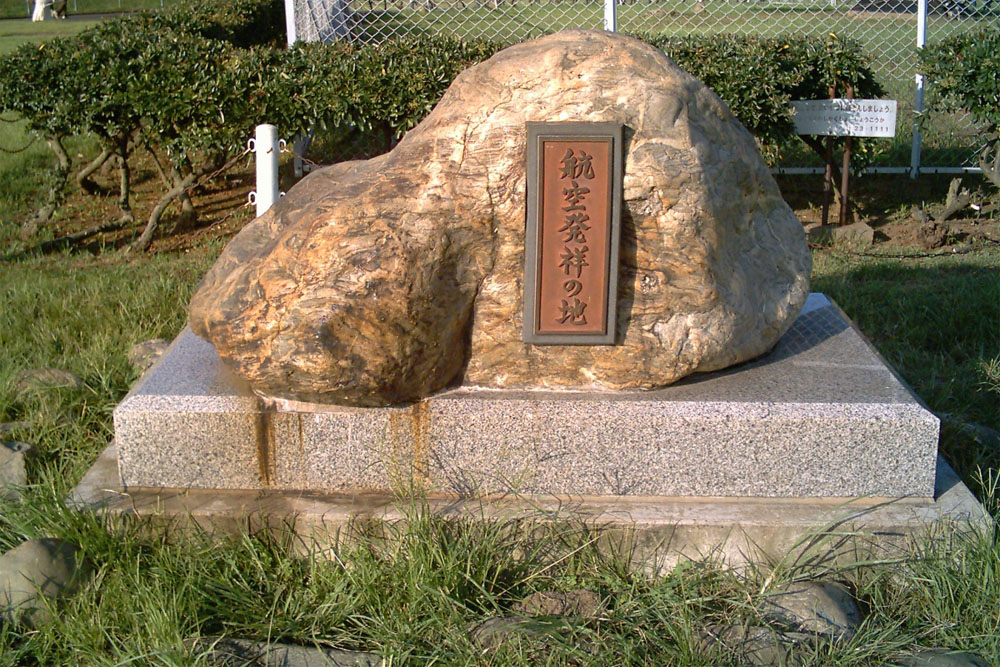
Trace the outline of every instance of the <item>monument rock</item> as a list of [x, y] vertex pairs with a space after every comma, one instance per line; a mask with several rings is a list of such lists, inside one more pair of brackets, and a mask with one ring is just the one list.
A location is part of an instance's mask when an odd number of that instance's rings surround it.
[[[366, 406], [406, 403], [456, 384], [494, 388], [645, 389], [661, 387], [694, 372], [717, 370], [767, 352], [794, 320], [807, 296], [810, 261], [802, 227], [782, 198], [749, 133], [714, 93], [654, 48], [630, 37], [597, 31], [566, 31], [509, 48], [459, 75], [434, 110], [389, 153], [370, 160], [339, 164], [311, 174], [233, 239], [196, 291], [189, 316], [193, 331], [213, 344], [225, 362], [264, 395], [304, 401]], [[625, 125], [622, 226], [615, 345], [530, 345], [523, 342], [526, 122], [611, 122]]]

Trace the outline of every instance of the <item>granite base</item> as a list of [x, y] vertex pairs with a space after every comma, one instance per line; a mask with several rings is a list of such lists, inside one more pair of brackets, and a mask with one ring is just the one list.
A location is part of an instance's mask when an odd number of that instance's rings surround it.
[[992, 523], [984, 509], [943, 460], [938, 461], [934, 499], [908, 498], [879, 502], [864, 498], [843, 502], [819, 498], [726, 498], [499, 496], [469, 499], [432, 495], [413, 501], [375, 493], [322, 493], [311, 491], [259, 491], [188, 489], [129, 489], [122, 486], [118, 473], [118, 449], [112, 443], [88, 472], [69, 498], [70, 505], [111, 517], [138, 517], [151, 521], [153, 529], [202, 530], [231, 535], [265, 528], [275, 533], [291, 533], [289, 543], [298, 552], [312, 554], [378, 530], [381, 522], [397, 525], [428, 513], [451, 519], [498, 521], [566, 521], [570, 529], [583, 525], [597, 529], [599, 547], [618, 554], [628, 553], [635, 569], [660, 572], [683, 560], [711, 559], [735, 568], [750, 563], [795, 563], [820, 568], [880, 559], [902, 558], [931, 539], [954, 539], [956, 532], [981, 530]]
[[834, 304], [821, 294], [812, 294], [797, 321], [767, 356], [726, 371], [696, 376], [661, 390], [642, 392], [499, 391], [462, 387], [404, 407], [359, 408], [297, 404], [280, 410], [258, 399], [243, 380], [229, 373], [210, 344], [185, 330], [114, 411], [120, 477], [126, 488], [253, 489], [392, 493], [417, 489], [461, 498], [492, 494], [645, 497], [897, 498], [934, 496], [938, 423]]

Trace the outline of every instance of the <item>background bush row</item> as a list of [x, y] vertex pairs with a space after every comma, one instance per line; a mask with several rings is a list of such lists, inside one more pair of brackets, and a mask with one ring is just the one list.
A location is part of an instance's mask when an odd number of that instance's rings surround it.
[[[186, 2], [167, 11], [139, 14], [104, 22], [75, 36], [23, 47], [0, 59], [0, 109], [18, 114], [59, 153], [64, 137], [83, 134], [95, 135], [104, 155], [118, 158], [122, 175], [122, 209], [129, 214], [127, 190], [131, 162], [138, 151], [151, 154], [162, 164], [161, 175], [167, 200], [184, 199], [184, 188], [241, 152], [257, 123], [271, 122], [287, 137], [318, 125], [352, 128], [352, 140], [384, 145], [418, 123], [431, 109], [460, 70], [491, 55], [506, 45], [487, 41], [464, 42], [443, 37], [414, 38], [364, 46], [350, 43], [300, 44], [291, 50], [284, 47], [283, 3], [279, 0], [236, 0], [208, 5]], [[670, 38], [654, 35], [636, 35], [664, 51], [718, 93], [759, 141], [766, 156], [773, 158], [794, 138], [789, 99], [829, 97], [828, 86], [850, 82], [858, 96], [876, 96], [882, 93], [857, 45], [838, 39], [725, 36]], [[61, 157], [63, 171], [70, 169]]]
[[956, 34], [922, 50], [919, 55], [922, 70], [932, 82], [930, 108], [941, 111], [966, 111], [987, 131], [978, 163], [987, 178], [1000, 188], [1000, 86], [1000, 28], [994, 28]]

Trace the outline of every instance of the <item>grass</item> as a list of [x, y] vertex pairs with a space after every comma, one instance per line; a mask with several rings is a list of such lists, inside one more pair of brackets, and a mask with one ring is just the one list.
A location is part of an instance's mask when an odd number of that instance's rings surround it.
[[[194, 636], [228, 635], [372, 651], [391, 658], [394, 664], [581, 665], [632, 664], [695, 665], [737, 664], [737, 655], [701, 646], [699, 635], [709, 624], [761, 624], [760, 602], [776, 584], [818, 573], [764, 564], [739, 572], [725, 570], [710, 558], [655, 575], [630, 568], [629, 552], [611, 553], [597, 549], [592, 531], [569, 520], [549, 524], [525, 520], [491, 524], [435, 518], [416, 500], [405, 523], [356, 527], [355, 541], [312, 555], [281, 536], [245, 532], [215, 540], [197, 531], [180, 540], [133, 521], [111, 523], [64, 508], [63, 499], [112, 437], [111, 411], [138, 376], [125, 357], [132, 344], [152, 337], [174, 337], [184, 325], [189, 294], [222, 247], [220, 238], [185, 251], [126, 257], [106, 249], [0, 258], [0, 422], [26, 422], [9, 436], [33, 444], [23, 501], [0, 499], [0, 552], [33, 537], [52, 535], [78, 543], [94, 572], [76, 596], [57, 603], [53, 621], [34, 630], [0, 622], [0, 665], [208, 664], [185, 640]], [[996, 247], [951, 257], [873, 258], [839, 246], [814, 251], [813, 288], [833, 296], [930, 407], [1000, 430], [1000, 251]], [[849, 642], [800, 648], [806, 665], [882, 665], [923, 645], [971, 650], [1000, 665], [1000, 532], [995, 528], [928, 539], [910, 559], [825, 572], [847, 583], [868, 613], [859, 634]], [[469, 628], [486, 618], [509, 613], [514, 603], [535, 590], [593, 589], [606, 601], [599, 619], [562, 621], [534, 628], [546, 639], [519, 637], [488, 651], [471, 642]], [[0, 247], [6, 247], [36, 193], [29, 171], [49, 160], [38, 144], [16, 155], [0, 154]], [[942, 449], [997, 519], [1000, 515], [999, 454], [955, 431], [942, 440]], [[77, 373], [85, 386], [17, 395], [13, 388], [19, 370], [53, 366]], [[25, 137], [17, 125], [0, 124], [0, 145], [18, 147]]]
[[[38, 455], [28, 461], [30, 485], [23, 502], [0, 501], [0, 551], [31, 537], [53, 534], [80, 544], [95, 573], [77, 596], [58, 604], [54, 621], [36, 631], [0, 624], [0, 654], [5, 664], [207, 664], [183, 643], [191, 636], [228, 635], [378, 652], [401, 664], [653, 664], [696, 665], [735, 664], [736, 655], [700, 646], [699, 633], [710, 624], [760, 624], [760, 601], [776, 584], [811, 573], [763, 566], [740, 572], [725, 571], [710, 559], [655, 576], [630, 570], [628, 555], [600, 552], [592, 543], [592, 532], [569, 521], [546, 524], [527, 521], [490, 524], [448, 521], [429, 515], [418, 501], [411, 507], [409, 521], [372, 532], [359, 525], [356, 541], [312, 558], [281, 537], [246, 533], [215, 541], [198, 532], [181, 541], [150, 531], [141, 523], [106, 524], [95, 517], [66, 510], [60, 501], [111, 438], [111, 411], [137, 377], [125, 358], [131, 344], [152, 337], [172, 337], [182, 328], [190, 292], [221, 247], [217, 242], [182, 253], [125, 258], [113, 252], [30, 256], [0, 263], [0, 421], [28, 421], [13, 437], [32, 442]], [[859, 257], [846, 247], [815, 251], [814, 288], [827, 292], [840, 303], [929, 405], [1000, 429], [996, 392], [991, 394], [989, 367], [1000, 362], [1000, 251], [993, 249], [956, 257], [899, 259]], [[847, 582], [869, 611], [860, 635], [848, 642], [800, 649], [807, 665], [874, 665], [924, 645], [972, 650], [993, 660], [999, 655], [1000, 544], [990, 531], [928, 541], [921, 552], [905, 562], [834, 571], [832, 575]], [[468, 628], [484, 619], [509, 612], [515, 602], [534, 591], [578, 588], [598, 591], [608, 607], [598, 620], [565, 620], [536, 628], [547, 640], [523, 636], [487, 652], [470, 641]], [[983, 467], [988, 483], [973, 486], [999, 517], [996, 452], [970, 448], [956, 438], [945, 453], [971, 481]], [[18, 399], [12, 388], [17, 371], [36, 367], [60, 367], [80, 375], [86, 387], [40, 392]]]
[[[67, 9], [69, 15], [124, 12], [148, 9], [156, 9], [174, 4], [178, 0], [68, 0]], [[33, 0], [30, 4], [21, 0], [5, 0], [0, 7], [0, 19], [11, 19], [30, 18], [34, 5]], [[55, 21], [48, 21], [45, 23], [55, 23]]]
[[97, 20], [48, 21], [35, 23], [27, 19], [0, 21], [0, 55], [13, 50], [24, 43], [43, 41], [47, 39], [72, 35], [86, 28], [96, 24]]
[[[860, 258], [834, 252], [816, 254], [812, 289], [825, 292], [837, 301], [934, 412], [960, 415], [969, 420], [1000, 431], [1000, 393], [990, 383], [989, 368], [1000, 362], [1000, 253], [995, 250], [972, 255], [931, 258], [917, 260]], [[972, 483], [979, 468], [1000, 470], [1000, 451], [973, 446], [969, 439], [945, 429], [941, 450], [967, 481]]]

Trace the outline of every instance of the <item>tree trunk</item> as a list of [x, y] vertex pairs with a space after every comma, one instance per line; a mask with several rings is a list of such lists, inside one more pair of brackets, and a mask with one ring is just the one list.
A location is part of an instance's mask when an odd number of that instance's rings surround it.
[[[174, 164], [168, 174], [155, 151], [149, 143], [144, 141], [144, 146], [152, 158], [157, 172], [161, 180], [169, 191], [177, 187], [183, 182], [184, 178], [181, 172]], [[194, 224], [197, 219], [197, 215], [192, 201], [185, 188], [177, 198], [181, 206], [181, 212], [179, 218], [179, 224], [184, 225]]]
[[[179, 218], [179, 224], [185, 226], [194, 225], [197, 220], [197, 214], [193, 202], [188, 193], [187, 186], [184, 188], [178, 196], [181, 207], [181, 212]], [[180, 187], [186, 178], [176, 166], [172, 166], [171, 173], [172, 183], [174, 187]], [[188, 168], [188, 175], [192, 171]]]
[[1000, 188], [1000, 139], [996, 139], [992, 146], [987, 146], [980, 155], [979, 164], [985, 177], [991, 181], [996, 187]]
[[159, 225], [160, 220], [165, 210], [173, 200], [187, 195], [187, 191], [195, 186], [198, 180], [218, 169], [222, 170], [233, 164], [235, 160], [224, 166], [219, 166], [223, 161], [221, 156], [217, 156], [198, 169], [189, 171], [172, 189], [162, 196], [151, 212], [145, 228], [139, 238], [126, 251], [143, 251], [147, 250]]
[[57, 163], [52, 173], [52, 180], [50, 184], [45, 203], [21, 228], [20, 235], [22, 239], [27, 240], [34, 237], [41, 226], [48, 222], [63, 200], [65, 186], [67, 182], [71, 166], [70, 158], [61, 143], [61, 137], [48, 137], [47, 143], [56, 156]]
[[[824, 142], [821, 138], [810, 135], [799, 135], [806, 145], [818, 155], [826, 163], [826, 148]], [[836, 165], [831, 163], [830, 166], [832, 170], [831, 175], [833, 183], [838, 183], [842, 181], [841, 171]], [[837, 187], [832, 187], [833, 197], [832, 207], [840, 207], [841, 194]]]
[[130, 206], [130, 188], [131, 176], [130, 167], [128, 163], [128, 150], [127, 139], [119, 145], [118, 163], [120, 182], [120, 186], [119, 207], [122, 213], [120, 220], [125, 223], [134, 221], [134, 216]]
[[146, 251], [150, 245], [163, 213], [172, 201], [182, 195], [197, 179], [199, 174], [191, 173], [161, 198], [151, 212], [145, 228], [139, 238], [129, 247], [127, 251]]
[[113, 153], [105, 148], [97, 158], [96, 158], [76, 174], [76, 180], [80, 188], [89, 194], [100, 194], [105, 190], [90, 180], [90, 176], [102, 166], [109, 158]]

